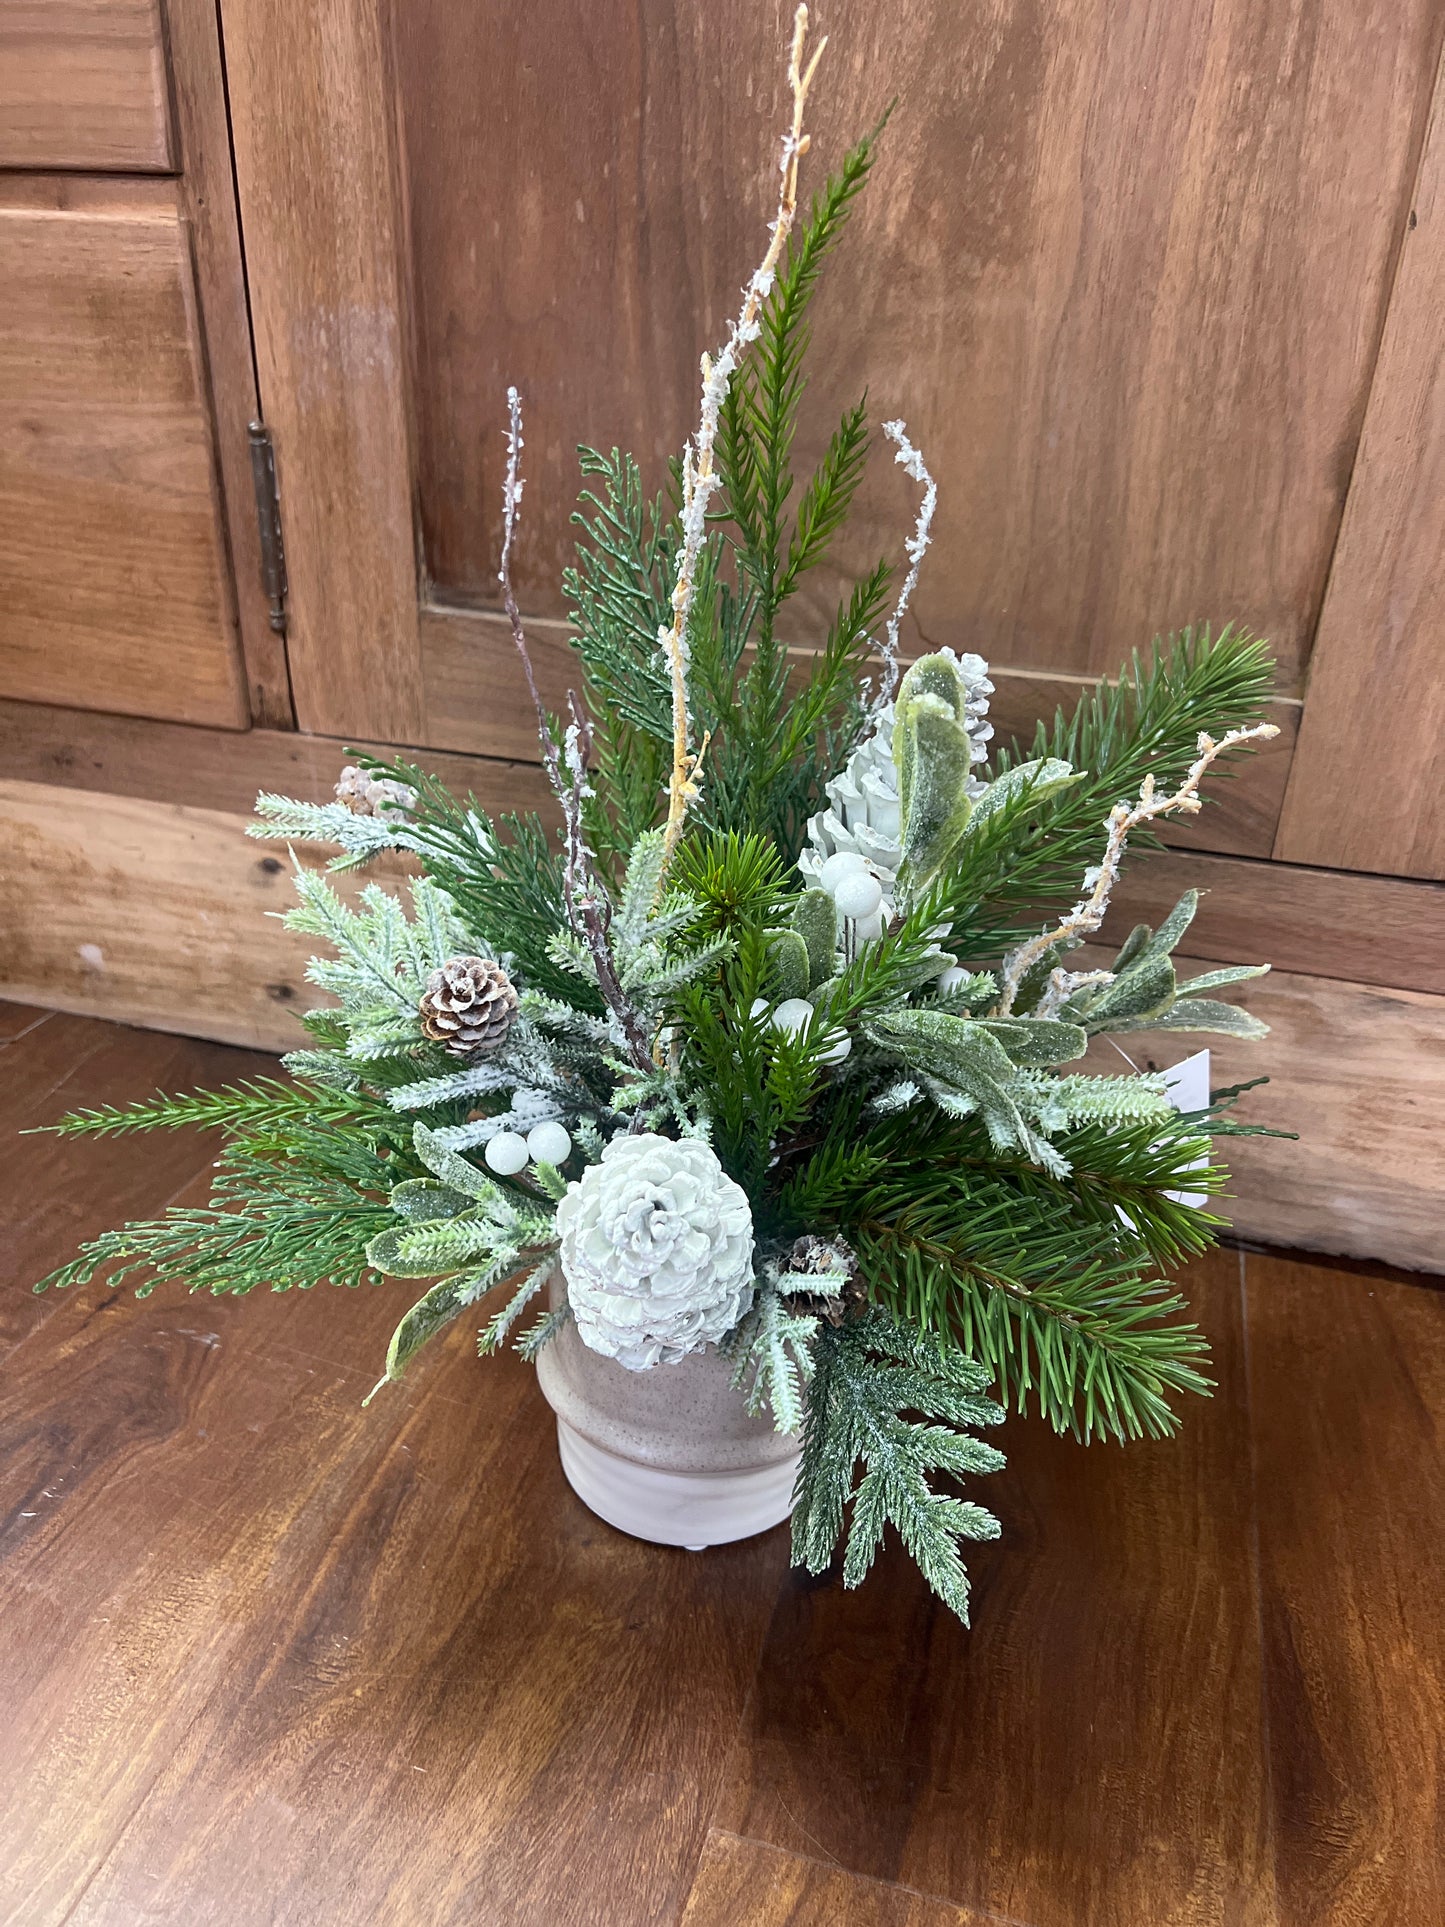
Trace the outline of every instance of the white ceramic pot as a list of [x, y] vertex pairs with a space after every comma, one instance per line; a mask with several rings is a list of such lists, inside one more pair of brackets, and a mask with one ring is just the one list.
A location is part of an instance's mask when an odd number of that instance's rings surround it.
[[556, 1414], [561, 1464], [571, 1488], [593, 1512], [623, 1532], [644, 1540], [696, 1550], [748, 1537], [777, 1525], [789, 1515], [800, 1448], [797, 1438], [777, 1433], [768, 1414], [751, 1418], [730, 1383], [731, 1365], [712, 1345], [677, 1362], [636, 1373], [587, 1348], [570, 1321], [538, 1354], [537, 1373], [542, 1392]]

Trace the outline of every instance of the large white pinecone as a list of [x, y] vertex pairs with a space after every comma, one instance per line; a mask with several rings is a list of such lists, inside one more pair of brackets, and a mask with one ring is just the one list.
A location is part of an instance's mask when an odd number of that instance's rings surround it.
[[636, 1372], [676, 1361], [725, 1336], [738, 1322], [752, 1301], [753, 1228], [747, 1195], [723, 1170], [712, 1148], [697, 1140], [674, 1141], [655, 1134], [616, 1137], [559, 1202], [556, 1217], [569, 1302], [581, 1339], [591, 1349]]
[[[817, 886], [822, 864], [840, 852], [860, 855], [884, 888], [883, 916], [891, 918], [900, 850], [899, 777], [893, 754], [894, 705], [890, 703], [878, 712], [873, 728], [858, 744], [843, 771], [825, 786], [830, 805], [809, 820], [808, 843], [799, 856], [798, 867], [809, 884]], [[958, 657], [946, 650], [937, 653], [954, 656], [967, 691], [965, 706], [974, 764], [985, 762], [994, 728], [987, 722], [988, 698], [994, 692], [984, 659], [970, 652]], [[986, 784], [972, 776], [967, 784], [971, 797], [981, 793]]]

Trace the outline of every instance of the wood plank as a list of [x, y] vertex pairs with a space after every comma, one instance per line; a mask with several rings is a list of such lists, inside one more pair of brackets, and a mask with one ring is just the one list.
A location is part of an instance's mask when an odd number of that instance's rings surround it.
[[231, 565], [231, 587], [246, 672], [249, 716], [255, 724], [282, 729], [295, 728], [284, 637], [272, 629], [263, 582], [247, 426], [259, 413], [231, 153], [225, 82], [216, 0], [167, 0], [167, 33], [181, 174], [180, 189], [184, 217], [191, 241], [205, 353], [205, 372], [216, 435], [219, 493]]
[[538, 811], [553, 817], [552, 797], [538, 762], [518, 763], [378, 742], [257, 729], [242, 734], [0, 699], [0, 766], [13, 779], [249, 814], [260, 789], [316, 801], [330, 799], [339, 770], [353, 748], [418, 760], [459, 795], [475, 793], [488, 812]]
[[680, 1927], [735, 1927], [742, 1921], [753, 1927], [985, 1927], [999, 1916], [978, 1914], [892, 1885], [871, 1881], [831, 1866], [714, 1829], [709, 1832], [699, 1868]]
[[6, 0], [0, 11], [0, 167], [93, 169], [129, 172], [165, 171], [174, 165], [169, 148], [165, 49], [158, 0]]
[[[1164, 1032], [1120, 1040], [1140, 1067], [1172, 1064], [1206, 1043], [1212, 1052], [1212, 1082], [1220, 1088], [1264, 1075], [1271, 1081], [1241, 1100], [1239, 1118], [1298, 1133], [1298, 1141], [1242, 1137], [1219, 1145], [1232, 1172], [1231, 1196], [1219, 1206], [1238, 1234], [1260, 1242], [1383, 1260], [1409, 1270], [1435, 1272], [1445, 1269], [1440, 1237], [1445, 1180], [1439, 1145], [1439, 1121], [1445, 1101], [1445, 997], [1275, 971], [1263, 980], [1236, 986], [1227, 994], [1271, 1025], [1271, 1036], [1258, 1044], [1208, 1036], [1172, 1039]], [[1115, 1047], [1104, 1039], [1092, 1046], [1085, 1068], [1118, 1069]], [[1208, 968], [1218, 959], [1180, 958], [1180, 975]]]
[[[535, 714], [506, 619], [498, 614], [428, 602], [420, 615], [426, 703], [420, 738], [425, 743], [464, 752], [533, 760], [537, 741]], [[1224, 852], [1268, 856], [1272, 847], [1299, 719], [1298, 705], [1286, 696], [1271, 706], [1270, 716], [1282, 733], [1216, 788], [1209, 807], [1197, 823], [1169, 827], [1170, 842]], [[1057, 707], [1071, 712], [1097, 679], [1053, 676], [1005, 665], [990, 665], [996, 692], [990, 703], [1000, 741], [1015, 735], [1030, 738], [1039, 719], [1051, 720]], [[580, 683], [579, 662], [569, 644], [570, 624], [547, 618], [527, 618], [528, 641], [543, 698], [557, 713], [565, 713], [566, 692]], [[800, 646], [792, 652], [801, 666], [808, 652]]]
[[188, 253], [174, 184], [30, 177], [5, 182], [0, 198], [0, 447], [0, 593], [8, 616], [0, 640], [0, 686], [7, 695], [236, 727], [247, 721], [244, 690], [230, 615], [226, 562], [213, 491], [213, 453]]
[[[946, 8], [898, 11], [834, 0], [824, 20], [831, 44], [813, 96], [804, 196], [896, 94], [876, 176], [819, 297], [814, 385], [794, 464], [805, 475], [838, 412], [868, 388], [878, 416], [905, 414], [941, 485], [934, 545], [915, 606], [921, 635], [1021, 666], [1080, 673], [1110, 671], [1122, 651], [1184, 621], [1241, 617], [1273, 637], [1289, 665], [1306, 656], [1344, 499], [1440, 46], [1441, 16], [1433, 0], [1345, 0], [1265, 9], [1252, 0], [1163, 9], [1145, 0], [1105, 10], [1084, 0], [968, 18]], [[786, 13], [731, 2], [702, 10], [656, 0], [621, 20], [568, 0], [537, 14], [417, 0], [393, 10], [411, 228], [421, 515], [429, 576], [443, 594], [493, 599], [504, 385], [515, 380], [527, 398], [531, 479], [519, 561], [527, 606], [558, 615], [580, 441], [635, 449], [654, 488], [695, 420], [698, 353], [720, 341], [771, 214]], [[843, 573], [901, 551], [915, 492], [877, 451]], [[822, 576], [803, 605], [816, 628], [832, 598]]]
[[329, 1920], [550, 1923], [577, 1917], [579, 1866], [600, 1919], [664, 1923], [679, 1914], [787, 1555], [783, 1533], [699, 1558], [630, 1542], [589, 1517], [563, 1485], [552, 1423], [528, 1368], [512, 1356], [480, 1365], [466, 1332], [392, 1395], [360, 1410], [397, 1309], [393, 1290], [229, 1302], [118, 1304], [101, 1318], [74, 1303], [0, 1395], [0, 1437], [11, 1524], [0, 1558], [8, 1649], [24, 1658], [7, 1679], [3, 1777], [15, 1789], [0, 1853], [0, 1895], [37, 1927], [151, 1916], [234, 1927]]
[[1292, 861], [1437, 878], [1445, 877], [1445, 766], [1439, 747], [1445, 731], [1445, 689], [1438, 666], [1445, 637], [1445, 350], [1439, 322], [1445, 307], [1445, 70], [1443, 66], [1431, 129], [1422, 158], [1312, 666], [1299, 751], [1283, 813], [1276, 854]]
[[1109, 933], [1125, 933], [1136, 921], [1158, 925], [1189, 887], [1205, 892], [1187, 940], [1192, 954], [1218, 962], [1269, 961], [1276, 970], [1445, 995], [1445, 888], [1429, 883], [1182, 852], [1131, 855], [1111, 908]]
[[384, 39], [376, 0], [332, 0], [302, 8], [281, 0], [227, 0], [225, 42], [236, 173], [245, 238], [261, 400], [275, 439], [288, 568], [288, 651], [297, 720], [303, 729], [418, 740], [422, 701], [404, 344], [400, 306], [398, 209], [392, 157]]
[[969, 1486], [1002, 1519], [1003, 1541], [970, 1553], [975, 1595], [971, 1634], [949, 1618], [893, 1543], [859, 1593], [793, 1578], [780, 1599], [717, 1822], [732, 1831], [1034, 1927], [1137, 1927], [1140, 1922], [1261, 1926], [1274, 1920], [1250, 1490], [1237, 1256], [1220, 1254], [1190, 1269], [1187, 1289], [1214, 1349], [1215, 1399], [1190, 1403], [1181, 1435], [1170, 1441], [1084, 1448], [1030, 1419], [1003, 1428], [1008, 1471]]
[[1428, 1927], [1445, 1917], [1445, 1856], [1441, 1852], [1442, 1768], [1440, 1736], [1445, 1727], [1445, 1635], [1436, 1562], [1445, 1507], [1445, 1293], [1404, 1284], [1354, 1277], [1275, 1259], [1250, 1257], [1247, 1267], [1249, 1362], [1256, 1445], [1267, 1707], [1273, 1762], [1276, 1864], [1281, 1922], [1362, 1927]]
[[109, 1016], [181, 1033], [201, 1031], [222, 1041], [260, 1048], [297, 1048], [304, 1037], [293, 1016], [316, 999], [301, 977], [310, 946], [264, 913], [294, 902], [284, 856], [246, 837], [241, 816], [0, 782], [0, 804], [13, 854], [0, 879], [0, 913], [12, 935], [4, 963], [3, 994], [60, 1008]]

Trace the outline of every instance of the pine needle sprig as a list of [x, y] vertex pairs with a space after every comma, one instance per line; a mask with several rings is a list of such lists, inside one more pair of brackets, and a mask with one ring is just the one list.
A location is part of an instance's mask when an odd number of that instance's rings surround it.
[[[888, 1524], [893, 1524], [932, 1591], [967, 1625], [969, 1582], [959, 1551], [960, 1541], [998, 1538], [1000, 1523], [984, 1507], [932, 1490], [928, 1474], [940, 1471], [955, 1476], [1001, 1470], [1004, 1455], [965, 1428], [997, 1424], [1005, 1414], [984, 1395], [990, 1375], [982, 1365], [938, 1346], [875, 1307], [835, 1327], [823, 1324], [815, 1341], [813, 1374], [807, 1389], [808, 1415], [793, 1512], [793, 1560], [815, 1574], [826, 1569], [843, 1532], [846, 1507], [853, 1502], [843, 1568], [844, 1586], [857, 1587], [869, 1571]], [[861, 1461], [864, 1473], [854, 1492], [854, 1471]]]

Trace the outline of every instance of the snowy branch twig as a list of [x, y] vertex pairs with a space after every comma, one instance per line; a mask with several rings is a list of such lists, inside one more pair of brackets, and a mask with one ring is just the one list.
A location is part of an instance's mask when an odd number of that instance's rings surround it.
[[917, 516], [914, 533], [905, 545], [910, 565], [893, 612], [886, 625], [885, 641], [880, 650], [883, 671], [874, 707], [882, 708], [893, 698], [899, 679], [900, 624], [918, 581], [923, 557], [930, 543], [931, 525], [937, 502], [937, 487], [920, 454], [908, 438], [904, 421], [900, 419], [883, 423], [883, 431], [897, 447], [896, 461], [924, 490]]
[[803, 61], [808, 21], [807, 5], [796, 7], [788, 73], [793, 103], [791, 126], [782, 143], [780, 197], [767, 252], [746, 287], [740, 311], [716, 357], [703, 354], [700, 421], [696, 437], [684, 450], [681, 517], [682, 541], [671, 602], [671, 621], [659, 629], [658, 639], [672, 686], [673, 758], [659, 891], [681, 834], [688, 807], [698, 793], [698, 773], [707, 742], [695, 754], [690, 751], [687, 687], [688, 634], [699, 559], [705, 536], [708, 504], [720, 481], [714, 466], [714, 447], [722, 406], [741, 353], [760, 333], [759, 314], [774, 284], [776, 271], [795, 218], [799, 160], [809, 147], [809, 137], [802, 129], [807, 95], [827, 39], [820, 40], [804, 68]]
[[591, 953], [601, 995], [619, 1025], [634, 1064], [645, 1072], [654, 1068], [645, 1024], [622, 987], [608, 937], [612, 904], [597, 879], [583, 824], [583, 800], [591, 793], [586, 772], [592, 734], [574, 691], [567, 694], [572, 718], [565, 737], [566, 778], [535, 676], [511, 577], [511, 556], [523, 487], [519, 469], [523, 440], [520, 398], [516, 386], [509, 386], [503, 539], [498, 577], [504, 605], [536, 712], [544, 767], [563, 811], [565, 842], [563, 892], [569, 924]]
[[1137, 804], [1117, 803], [1106, 820], [1107, 842], [1101, 863], [1085, 875], [1084, 886], [1088, 893], [1056, 926], [1027, 941], [1006, 959], [1001, 995], [994, 1014], [1003, 1017], [1011, 1012], [1020, 987], [1030, 970], [1053, 948], [1072, 949], [1101, 927], [1121, 867], [1129, 833], [1139, 825], [1169, 813], [1195, 814], [1201, 806], [1197, 788], [1207, 770], [1221, 754], [1243, 743], [1271, 738], [1280, 733], [1275, 725], [1263, 724], [1228, 732], [1218, 741], [1202, 731], [1197, 740], [1197, 755], [1178, 791], [1157, 797], [1152, 774], [1144, 778]]

